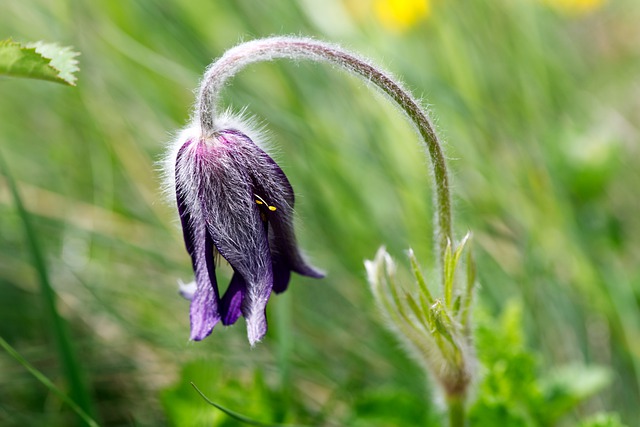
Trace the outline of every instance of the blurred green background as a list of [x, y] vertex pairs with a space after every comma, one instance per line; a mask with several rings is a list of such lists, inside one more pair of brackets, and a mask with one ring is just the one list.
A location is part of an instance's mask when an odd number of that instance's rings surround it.
[[[431, 425], [437, 422], [438, 405], [429, 403], [433, 390], [416, 363], [407, 358], [379, 318], [365, 281], [363, 263], [382, 243], [405, 265], [404, 249], [412, 246], [428, 271], [432, 267], [431, 191], [424, 156], [410, 125], [385, 99], [354, 78], [320, 64], [283, 62], [250, 66], [225, 92], [225, 103], [255, 115], [270, 133], [274, 154], [297, 191], [298, 238], [314, 263], [329, 272], [322, 282], [295, 276], [289, 291], [272, 299], [269, 307], [270, 331], [265, 341], [252, 350], [247, 343], [243, 321], [230, 328], [217, 327], [203, 343], [188, 343], [188, 303], [177, 295], [177, 280], [189, 281], [192, 275], [174, 209], [163, 197], [157, 164], [168, 141], [188, 120], [200, 76], [211, 60], [242, 40], [278, 34], [308, 35], [339, 43], [368, 56], [397, 74], [430, 108], [445, 143], [453, 182], [458, 237], [472, 229], [479, 276], [479, 311], [488, 319], [498, 316], [509, 303], [521, 306], [523, 341], [535, 375], [552, 375], [556, 366], [599, 365], [610, 369], [610, 385], [569, 412], [559, 423], [567, 426], [596, 411], [616, 411], [630, 427], [640, 421], [640, 128], [640, 4], [633, 0], [378, 1], [124, 0], [95, 1], [3, 0], [0, 4], [0, 39], [55, 41], [81, 51], [78, 87], [6, 78], [0, 79], [0, 147], [34, 221], [62, 314], [67, 320], [102, 425], [237, 425], [205, 402], [188, 385], [193, 380], [211, 399], [254, 418], [321, 425]], [[63, 390], [65, 384], [20, 221], [4, 176], [0, 176], [0, 335]], [[75, 416], [14, 360], [0, 352], [0, 424], [8, 426], [70, 425]], [[219, 281], [226, 284], [230, 271], [223, 266]], [[489, 320], [481, 329], [492, 337]]]

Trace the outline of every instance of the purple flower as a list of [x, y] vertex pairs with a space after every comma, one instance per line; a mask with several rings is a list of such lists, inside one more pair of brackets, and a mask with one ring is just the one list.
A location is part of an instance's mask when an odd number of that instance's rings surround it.
[[[262, 339], [267, 331], [266, 306], [272, 291], [279, 293], [287, 289], [292, 271], [309, 277], [320, 278], [324, 275], [305, 261], [296, 244], [292, 222], [294, 199], [293, 189], [281, 168], [244, 133], [232, 128], [226, 128], [207, 137], [191, 130], [185, 131], [179, 140], [175, 157], [175, 186], [177, 203], [187, 251], [191, 257], [196, 284], [182, 294], [190, 300], [191, 339], [198, 341], [208, 336], [219, 321], [226, 325], [232, 325], [241, 315], [245, 317], [249, 342], [253, 345]], [[216, 258], [218, 254], [230, 264], [234, 273], [228, 288], [221, 298], [215, 276]]]

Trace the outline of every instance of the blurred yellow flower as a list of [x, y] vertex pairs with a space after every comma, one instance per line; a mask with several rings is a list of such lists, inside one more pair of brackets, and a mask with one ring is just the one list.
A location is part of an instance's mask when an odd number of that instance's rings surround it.
[[581, 14], [590, 12], [600, 7], [604, 4], [606, 0], [545, 0], [545, 3], [549, 4], [553, 8], [562, 12], [572, 14]]
[[403, 31], [408, 29], [421, 20], [429, 16], [431, 9], [429, 0], [375, 0], [374, 8], [377, 17], [386, 28], [397, 31]]

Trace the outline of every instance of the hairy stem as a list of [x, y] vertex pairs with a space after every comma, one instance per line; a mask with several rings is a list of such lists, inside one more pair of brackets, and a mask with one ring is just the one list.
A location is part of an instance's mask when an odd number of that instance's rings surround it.
[[216, 132], [215, 119], [217, 115], [217, 106], [221, 91], [227, 80], [243, 68], [252, 63], [282, 58], [297, 59], [307, 59], [320, 62], [328, 62], [338, 66], [374, 84], [394, 101], [415, 125], [427, 148], [432, 165], [435, 184], [435, 198], [437, 226], [435, 230], [435, 239], [438, 245], [439, 261], [442, 267], [448, 240], [454, 242], [452, 231], [452, 214], [449, 184], [445, 158], [433, 126], [427, 114], [416, 99], [390, 74], [364, 59], [337, 46], [307, 38], [283, 37], [274, 37], [243, 43], [229, 50], [209, 67], [202, 81], [197, 102], [196, 119], [200, 123], [203, 134], [208, 135]]
[[465, 419], [465, 401], [464, 397], [456, 395], [451, 396], [447, 396], [447, 404], [449, 423], [449, 427], [465, 427], [466, 424]]

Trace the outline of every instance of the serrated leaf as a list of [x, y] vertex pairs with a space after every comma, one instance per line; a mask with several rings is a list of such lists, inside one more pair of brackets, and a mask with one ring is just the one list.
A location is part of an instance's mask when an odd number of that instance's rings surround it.
[[74, 51], [70, 46], [60, 46], [54, 43], [36, 42], [29, 44], [29, 47], [35, 47], [36, 51], [45, 57], [51, 60], [50, 65], [58, 71], [58, 77], [70, 85], [75, 85], [76, 79], [75, 73], [79, 71], [78, 62], [76, 58], [80, 53]]
[[75, 58], [80, 54], [67, 47], [62, 47], [55, 44], [50, 44], [39, 42], [23, 45], [9, 39], [0, 41], [0, 75], [39, 79], [75, 86], [76, 77], [74, 73], [78, 71], [77, 61]]

